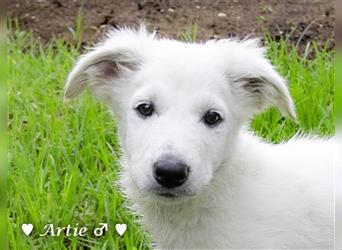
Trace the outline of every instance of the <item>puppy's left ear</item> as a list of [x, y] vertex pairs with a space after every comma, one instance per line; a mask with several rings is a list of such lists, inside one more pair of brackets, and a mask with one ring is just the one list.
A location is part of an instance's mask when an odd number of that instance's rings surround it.
[[87, 88], [99, 98], [103, 101], [114, 100], [117, 92], [125, 88], [130, 88], [127, 85], [127, 80], [132, 74], [138, 70], [142, 63], [143, 59], [143, 52], [146, 44], [149, 44], [154, 38], [154, 33], [149, 34], [143, 25], [136, 29], [129, 29], [125, 28], [115, 29], [109, 32], [104, 40], [87, 53], [80, 57], [70, 73], [65, 86], [64, 99], [69, 100], [79, 95], [83, 90]]
[[239, 56], [239, 58], [233, 67], [235, 72], [230, 77], [232, 84], [232, 90], [235, 96], [237, 96], [237, 100], [247, 113], [247, 117], [262, 111], [266, 108], [272, 106], [278, 107], [281, 112], [292, 119], [296, 121], [296, 114], [294, 104], [289, 91], [286, 81], [275, 69], [269, 61], [265, 58], [264, 49], [260, 47], [256, 41], [251, 41], [247, 40], [244, 50]]
[[105, 47], [100, 47], [80, 57], [77, 63], [69, 74], [65, 88], [64, 97], [65, 100], [69, 100], [79, 95], [84, 89], [88, 88], [97, 96], [104, 101], [109, 97], [112, 88], [113, 88], [119, 84], [120, 80], [124, 74], [137, 69], [139, 62], [137, 55], [133, 51], [126, 48], [114, 49], [108, 49]]

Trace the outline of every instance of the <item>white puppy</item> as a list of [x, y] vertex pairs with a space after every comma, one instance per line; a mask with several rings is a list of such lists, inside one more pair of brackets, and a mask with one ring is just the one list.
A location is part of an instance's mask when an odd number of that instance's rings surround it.
[[107, 104], [117, 120], [120, 141], [123, 151], [123, 169], [121, 181], [124, 191], [134, 204], [135, 209], [142, 215], [142, 220], [160, 249], [272, 248], [299, 248], [332, 249], [334, 245], [334, 207], [333, 150], [334, 144], [332, 140], [294, 139], [280, 145], [265, 143], [243, 128], [253, 115], [272, 105], [277, 106], [283, 114], [295, 119], [294, 105], [285, 82], [264, 56], [264, 51], [255, 39], [241, 41], [233, 40], [209, 41], [205, 43], [187, 43], [166, 39], [159, 39], [142, 28], [138, 30], [121, 29], [112, 31], [105, 41], [81, 57], [69, 76], [65, 90], [65, 98], [71, 99], [87, 88]]

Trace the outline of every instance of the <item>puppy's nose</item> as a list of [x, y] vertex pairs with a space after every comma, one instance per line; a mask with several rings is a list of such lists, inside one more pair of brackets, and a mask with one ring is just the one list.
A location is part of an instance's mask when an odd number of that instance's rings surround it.
[[189, 173], [189, 167], [182, 161], [173, 157], [167, 157], [157, 161], [153, 166], [153, 175], [155, 179], [158, 183], [164, 187], [169, 188], [173, 188], [177, 187], [181, 185], [188, 179]]

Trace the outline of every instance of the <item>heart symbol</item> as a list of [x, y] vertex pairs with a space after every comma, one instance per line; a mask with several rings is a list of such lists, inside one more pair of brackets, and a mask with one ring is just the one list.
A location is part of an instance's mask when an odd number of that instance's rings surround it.
[[124, 234], [127, 228], [127, 225], [125, 224], [116, 224], [115, 228], [116, 228], [117, 233], [121, 236]]
[[33, 225], [31, 224], [22, 224], [22, 229], [23, 231], [27, 236], [30, 235], [33, 229]]

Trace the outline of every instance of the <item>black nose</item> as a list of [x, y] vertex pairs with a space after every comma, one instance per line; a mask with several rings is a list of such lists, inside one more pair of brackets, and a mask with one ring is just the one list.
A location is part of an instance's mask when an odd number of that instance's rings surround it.
[[153, 175], [155, 179], [158, 183], [164, 187], [168, 188], [172, 188], [177, 187], [181, 185], [188, 179], [189, 173], [189, 167], [182, 161], [174, 157], [167, 156], [169, 157], [165, 157], [162, 159], [157, 161], [153, 166]]

